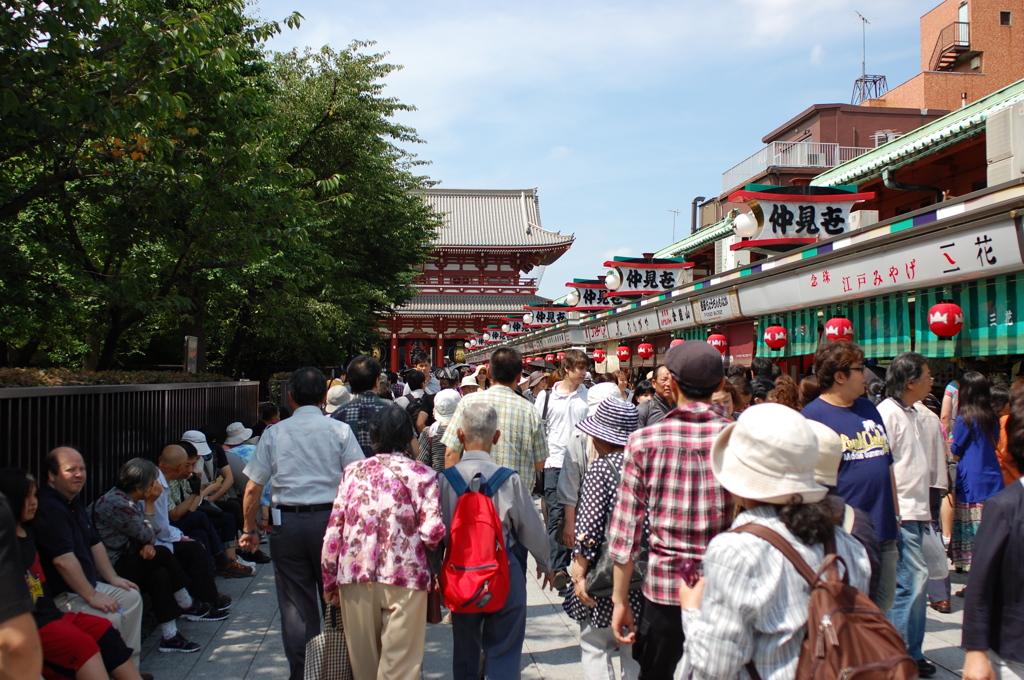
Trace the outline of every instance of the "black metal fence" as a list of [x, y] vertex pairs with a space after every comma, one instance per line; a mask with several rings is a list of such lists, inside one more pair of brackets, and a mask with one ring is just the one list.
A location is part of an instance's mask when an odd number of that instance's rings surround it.
[[46, 387], [0, 389], [0, 468], [17, 467], [29, 470], [41, 480], [46, 479], [41, 467], [45, 453], [58, 446], [72, 446], [82, 453], [89, 474], [82, 496], [88, 503], [113, 485], [120, 465], [134, 457], [145, 457], [154, 460], [164, 446], [180, 439], [182, 432], [213, 423], [223, 427], [237, 420], [247, 425], [256, 421], [260, 385], [256, 382]]

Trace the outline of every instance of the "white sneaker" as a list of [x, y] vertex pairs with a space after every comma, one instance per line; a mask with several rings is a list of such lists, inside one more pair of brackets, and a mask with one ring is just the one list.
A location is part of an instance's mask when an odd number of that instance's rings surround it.
[[236, 556], [236, 561], [243, 566], [255, 568], [255, 563], [250, 561], [245, 560], [240, 557]]

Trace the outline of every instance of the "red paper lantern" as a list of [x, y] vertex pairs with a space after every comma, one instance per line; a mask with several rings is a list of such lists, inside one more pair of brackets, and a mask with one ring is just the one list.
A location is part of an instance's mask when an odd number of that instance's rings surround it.
[[837, 340], [848, 341], [852, 340], [854, 336], [854, 331], [852, 322], [846, 318], [836, 317], [825, 323], [825, 339], [829, 341]]
[[637, 355], [643, 359], [647, 359], [653, 357], [654, 353], [654, 348], [652, 344], [644, 342], [640, 344], [637, 349]]
[[624, 362], [629, 360], [631, 353], [629, 347], [624, 345], [617, 348], [616, 355], [620, 362]]
[[548, 354], [545, 356], [545, 360], [553, 363], [555, 360], [555, 355], [553, 354]]
[[725, 335], [715, 333], [717, 334], [712, 334], [708, 337], [707, 342], [718, 350], [721, 354], [726, 355], [728, 348], [728, 342]]
[[560, 362], [564, 359], [565, 353], [563, 352], [558, 352], [557, 355], [557, 360]]
[[603, 363], [606, 358], [606, 350], [599, 348], [593, 351], [593, 360], [597, 363]]
[[683, 344], [685, 340], [677, 338], [678, 339], [673, 339], [670, 344], [670, 348], [673, 347]]
[[766, 345], [773, 350], [778, 350], [784, 348], [788, 341], [788, 334], [785, 328], [778, 325], [774, 325], [766, 328], [763, 338]]
[[942, 302], [931, 307], [928, 313], [928, 325], [932, 332], [939, 337], [953, 337], [961, 331], [964, 323], [964, 316], [962, 308], [954, 303]]

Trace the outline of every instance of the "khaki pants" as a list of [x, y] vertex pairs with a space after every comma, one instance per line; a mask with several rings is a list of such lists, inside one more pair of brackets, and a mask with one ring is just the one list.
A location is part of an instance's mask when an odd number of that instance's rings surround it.
[[397, 586], [373, 583], [344, 584], [340, 588], [341, 611], [354, 680], [419, 680], [425, 644], [427, 593]]
[[122, 611], [113, 613], [103, 612], [90, 606], [77, 594], [68, 592], [57, 595], [54, 599], [56, 606], [64, 612], [85, 613], [107, 619], [120, 633], [126, 645], [132, 649], [132, 662], [138, 667], [141, 648], [141, 629], [143, 609], [140, 591], [118, 588], [99, 581], [96, 585], [96, 590], [117, 600], [121, 605]]

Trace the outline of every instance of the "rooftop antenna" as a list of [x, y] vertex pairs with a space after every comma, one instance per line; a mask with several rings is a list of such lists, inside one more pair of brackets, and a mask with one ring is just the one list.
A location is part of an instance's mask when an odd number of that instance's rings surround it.
[[675, 243], [676, 239], [675, 240], [676, 226], [676, 219], [678, 215], [681, 211], [677, 209], [669, 209], [667, 211], [673, 214], [673, 225], [672, 238], [672, 242]]
[[854, 11], [862, 23], [862, 74], [855, 82], [851, 101], [852, 105], [859, 105], [868, 100], [880, 98], [888, 89], [885, 75], [866, 75], [866, 26], [871, 22], [858, 11]]

